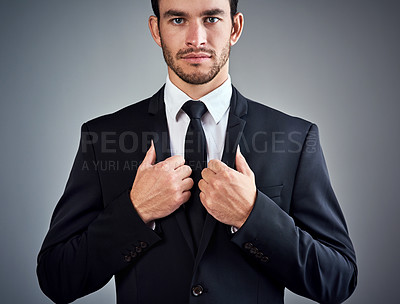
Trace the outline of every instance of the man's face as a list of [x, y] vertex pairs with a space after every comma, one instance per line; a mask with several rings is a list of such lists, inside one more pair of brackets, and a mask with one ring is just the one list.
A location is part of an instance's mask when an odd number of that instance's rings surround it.
[[210, 82], [225, 66], [229, 58], [231, 43], [232, 23], [230, 13], [230, 5], [229, 0], [197, 0], [193, 1], [183, 0], [159, 0], [160, 15], [159, 26], [160, 42], [165, 60], [170, 70], [185, 82], [192, 84], [204, 84]]

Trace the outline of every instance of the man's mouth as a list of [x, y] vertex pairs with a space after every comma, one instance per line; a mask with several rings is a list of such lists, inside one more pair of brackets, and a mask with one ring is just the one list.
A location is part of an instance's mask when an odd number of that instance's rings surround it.
[[181, 57], [183, 60], [189, 63], [202, 63], [206, 61], [211, 59], [211, 55], [204, 53], [190, 53]]

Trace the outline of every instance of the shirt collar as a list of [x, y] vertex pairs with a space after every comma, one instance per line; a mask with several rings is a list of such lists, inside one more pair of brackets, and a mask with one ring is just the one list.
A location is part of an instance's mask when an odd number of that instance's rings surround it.
[[[232, 94], [232, 88], [230, 75], [228, 75], [228, 79], [220, 86], [200, 99], [206, 106], [209, 112], [214, 120], [217, 125], [221, 119], [230, 106], [230, 102]], [[191, 98], [172, 83], [168, 75], [167, 77], [164, 94], [166, 109], [172, 118], [173, 116], [177, 121], [179, 112], [181, 108], [186, 101], [191, 100]]]

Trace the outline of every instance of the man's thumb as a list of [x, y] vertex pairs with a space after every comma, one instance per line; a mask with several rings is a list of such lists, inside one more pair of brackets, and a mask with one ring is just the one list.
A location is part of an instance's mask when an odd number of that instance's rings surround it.
[[143, 163], [147, 164], [148, 165], [154, 165], [154, 164], [156, 161], [156, 153], [153, 140], [151, 141], [151, 145], [147, 152], [143, 161]]
[[238, 145], [235, 162], [236, 168], [237, 171], [247, 176], [252, 176], [252, 171], [248, 165], [243, 155], [241, 153], [240, 148]]

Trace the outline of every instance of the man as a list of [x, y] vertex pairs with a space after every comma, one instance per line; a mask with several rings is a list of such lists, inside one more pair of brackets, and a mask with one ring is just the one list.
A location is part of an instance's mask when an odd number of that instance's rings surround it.
[[90, 121], [82, 125], [82, 140], [65, 191], [55, 210], [49, 231], [39, 254], [37, 271], [41, 288], [55, 303], [67, 303], [99, 289], [115, 275], [117, 303], [283, 303], [284, 288], [322, 303], [340, 303], [350, 296], [356, 285], [357, 271], [354, 252], [342, 214], [330, 184], [315, 125], [300, 119], [294, 118], [245, 98], [233, 87], [228, 73], [230, 48], [240, 39], [244, 21], [242, 14], [236, 12], [237, 0], [160, 0], [152, 2], [155, 15], [149, 18], [149, 27], [154, 40], [162, 49], [168, 68], [167, 82], [155, 96], [116, 112]]

